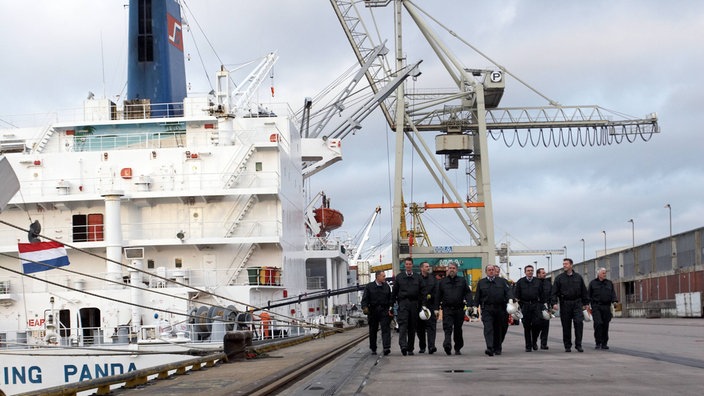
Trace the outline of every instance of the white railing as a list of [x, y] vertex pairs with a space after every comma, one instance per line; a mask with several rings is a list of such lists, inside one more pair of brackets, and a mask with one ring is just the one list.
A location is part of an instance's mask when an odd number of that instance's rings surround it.
[[[226, 191], [233, 193], [236, 189], [227, 190], [223, 188], [223, 173], [218, 172], [193, 174], [181, 174], [175, 175], [156, 171], [146, 176], [150, 177], [150, 188], [147, 192], [139, 183], [141, 179], [123, 179], [118, 175], [108, 178], [49, 178], [38, 181], [26, 181], [20, 180], [24, 202], [20, 200], [19, 196], [10, 201], [10, 205], [15, 204], [42, 202], [46, 203], [55, 202], [64, 202], [82, 198], [95, 199], [89, 195], [101, 194], [106, 191], [118, 189], [128, 193], [148, 194], [149, 197], [156, 199], [163, 195], [173, 196], [168, 193], [181, 193], [188, 196], [196, 196], [211, 192], [222, 192]], [[240, 173], [238, 185], [248, 188], [258, 188], [279, 189], [279, 174], [275, 171], [256, 171]]]
[[255, 315], [247, 314], [247, 320], [223, 321], [217, 318], [207, 318], [201, 323], [183, 323], [174, 325], [166, 324], [141, 326], [138, 333], [133, 333], [129, 325], [107, 328], [92, 327], [74, 328], [62, 327], [55, 337], [51, 337], [52, 342], [47, 342], [47, 331], [44, 327], [31, 328], [23, 331], [0, 329], [0, 349], [18, 349], [35, 348], [44, 346], [85, 347], [111, 344], [115, 345], [138, 344], [193, 343], [222, 343], [221, 333], [236, 330], [245, 330], [252, 331], [253, 340], [270, 340], [305, 334], [305, 321], [300, 326], [287, 320], [266, 319]]

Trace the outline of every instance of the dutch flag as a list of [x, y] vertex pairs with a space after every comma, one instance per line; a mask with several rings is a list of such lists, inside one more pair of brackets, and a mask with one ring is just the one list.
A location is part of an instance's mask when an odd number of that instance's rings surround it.
[[23, 267], [24, 274], [27, 274], [49, 270], [57, 267], [69, 265], [69, 262], [66, 250], [63, 244], [51, 241], [49, 242], [25, 243], [18, 243], [18, 251]]

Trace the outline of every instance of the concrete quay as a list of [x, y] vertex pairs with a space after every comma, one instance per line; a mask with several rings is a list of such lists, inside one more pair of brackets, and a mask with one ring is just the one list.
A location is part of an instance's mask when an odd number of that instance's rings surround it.
[[[432, 355], [416, 353], [412, 356], [401, 356], [396, 333], [392, 333], [392, 353], [388, 356], [370, 355], [367, 338], [342, 355], [288, 388], [274, 391], [269, 394], [310, 396], [327, 395], [513, 395], [536, 394], [542, 395], [587, 394], [652, 395], [704, 395], [704, 319], [638, 319], [616, 318], [612, 321], [608, 351], [594, 350], [592, 323], [585, 323], [583, 346], [585, 353], [564, 353], [559, 317], [551, 320], [549, 349], [525, 353], [522, 326], [510, 326], [501, 356], [486, 357], [481, 322], [470, 322], [463, 325], [465, 345], [460, 356], [446, 356], [441, 347], [443, 335], [439, 334], [436, 344], [438, 352]], [[268, 352], [266, 357], [232, 363], [155, 382], [137, 389], [114, 391], [115, 395], [233, 395], [252, 394], [257, 386], [304, 362], [318, 359], [366, 332], [365, 327]]]
[[[610, 325], [610, 351], [595, 350], [592, 323], [585, 323], [583, 343], [584, 353], [564, 352], [559, 317], [551, 320], [549, 350], [525, 352], [522, 326], [511, 326], [505, 340], [501, 356], [486, 357], [481, 322], [464, 323], [463, 330], [465, 345], [460, 356], [446, 356], [441, 347], [443, 336], [439, 336], [437, 342], [438, 352], [432, 355], [417, 353], [413, 356], [401, 356], [395, 335], [392, 339], [392, 354], [386, 357], [370, 356], [366, 341], [355, 350], [351, 350], [342, 358], [284, 392], [283, 395], [430, 395], [563, 395], [567, 394], [660, 395], [704, 395], [704, 319], [614, 319]], [[339, 373], [351, 370], [355, 372], [344, 382], [339, 380]]]

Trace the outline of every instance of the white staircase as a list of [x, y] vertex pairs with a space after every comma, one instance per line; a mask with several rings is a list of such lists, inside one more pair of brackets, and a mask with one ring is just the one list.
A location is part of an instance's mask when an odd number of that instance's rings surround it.
[[230, 224], [224, 237], [232, 237], [240, 223], [252, 206], [258, 202], [258, 197], [255, 195], [240, 195], [229, 213], [226, 217], [226, 224]]
[[55, 131], [55, 130], [50, 124], [44, 131], [41, 137], [38, 142], [34, 145], [32, 149], [32, 153], [39, 153], [43, 151], [51, 137]]
[[225, 172], [224, 188], [227, 189], [234, 187], [238, 182], [239, 177], [246, 168], [247, 163], [249, 159], [255, 151], [255, 147], [252, 145], [245, 146], [244, 152], [241, 156], [239, 155], [234, 156], [232, 160], [226, 169], [232, 170]]
[[236, 281], [243, 269], [245, 269], [247, 263], [249, 259], [258, 248], [258, 245], [254, 244], [242, 244], [235, 255], [230, 267], [231, 269], [237, 262], [237, 267], [229, 278], [227, 278], [227, 284], [234, 285], [236, 284]]

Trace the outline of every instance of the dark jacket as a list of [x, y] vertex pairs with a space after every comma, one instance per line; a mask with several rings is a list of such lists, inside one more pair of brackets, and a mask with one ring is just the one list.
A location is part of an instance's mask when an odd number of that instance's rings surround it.
[[542, 289], [542, 284], [543, 282], [535, 277], [533, 277], [529, 283], [527, 277], [523, 277], [516, 282], [514, 294], [516, 298], [521, 306], [530, 303], [541, 303], [545, 302]]
[[398, 302], [405, 300], [420, 302], [421, 298], [421, 276], [413, 272], [412, 276], [408, 276], [405, 271], [396, 275], [394, 282], [393, 292], [393, 301]]
[[549, 304], [550, 305], [552, 305], [556, 303], [556, 301], [552, 301], [552, 282], [551, 278], [543, 278], [545, 279], [540, 279], [541, 283], [542, 293], [542, 301]]
[[552, 297], [552, 301], [556, 303], [559, 298], [560, 303], [564, 303], [566, 301], [573, 301], [577, 300], [581, 301], [582, 305], [587, 305], [589, 302], [588, 292], [582, 277], [577, 272], [573, 271], [571, 276], [564, 272], [557, 276], [553, 284]]
[[427, 277], [423, 277], [422, 274], [420, 275], [421, 285], [421, 304], [427, 307], [432, 310], [437, 309], [436, 300], [438, 289], [439, 282], [431, 272]]
[[435, 307], [441, 306], [444, 309], [463, 309], [466, 301], [466, 303], [471, 305], [472, 293], [466, 280], [464, 277], [457, 276], [453, 277], [446, 276], [438, 282], [438, 290]]
[[387, 310], [393, 307], [391, 288], [388, 283], [384, 282], [381, 286], [378, 286], [375, 281], [373, 281], [365, 285], [365, 286], [361, 303], [362, 308], [368, 308], [370, 313], [379, 310]]
[[607, 305], [618, 301], [613, 284], [610, 280], [606, 279], [601, 281], [597, 278], [596, 278], [589, 283], [588, 291], [589, 299], [591, 304], [600, 304]]
[[513, 298], [508, 282], [504, 279], [499, 277], [494, 277], [493, 282], [487, 277], [478, 280], [474, 301], [475, 305], [484, 307], [488, 305], [495, 306], [505, 306], [510, 298]]

